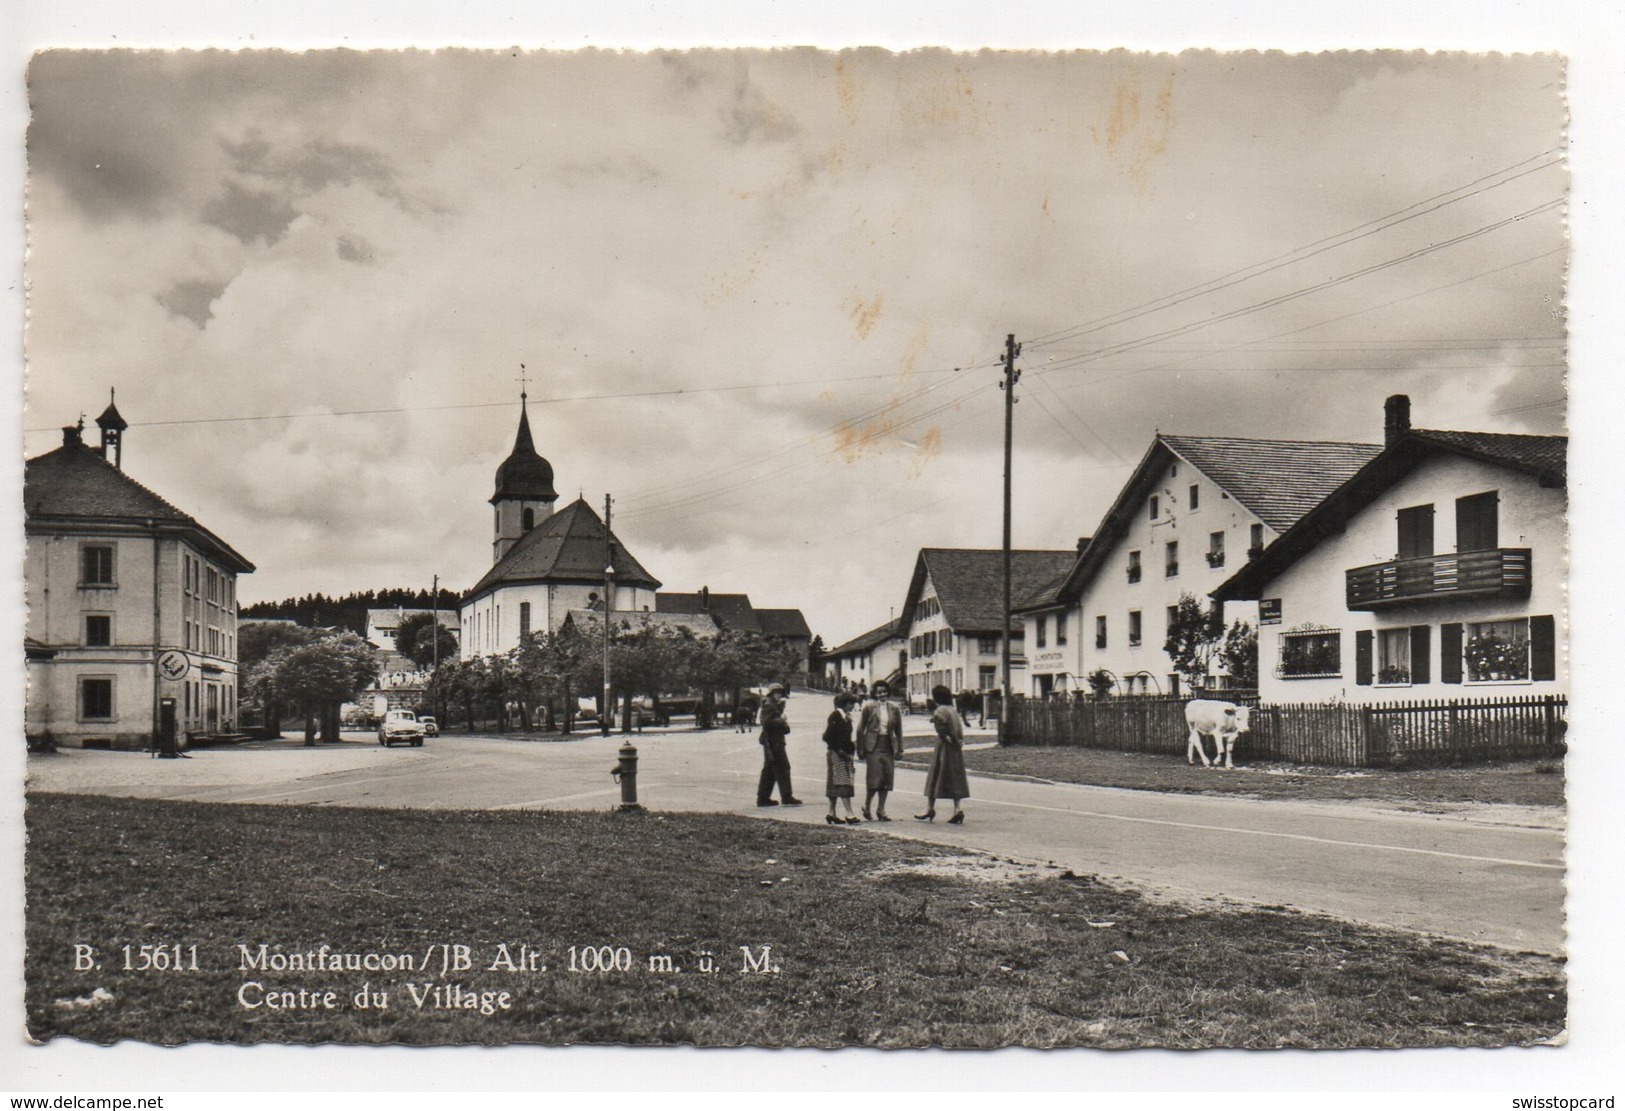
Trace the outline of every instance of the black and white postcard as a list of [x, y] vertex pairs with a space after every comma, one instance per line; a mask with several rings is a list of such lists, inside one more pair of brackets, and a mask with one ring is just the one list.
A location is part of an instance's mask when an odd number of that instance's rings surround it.
[[1487, 1048], [1543, 1064], [1570, 1051], [1568, 794], [1583, 745], [1570, 573], [1570, 59], [1557, 49], [1275, 51], [712, 46], [638, 50], [451, 47], [40, 48], [27, 64], [25, 402], [21, 414], [24, 802], [22, 1055], [166, 1046], [677, 1047], [1155, 1050]]

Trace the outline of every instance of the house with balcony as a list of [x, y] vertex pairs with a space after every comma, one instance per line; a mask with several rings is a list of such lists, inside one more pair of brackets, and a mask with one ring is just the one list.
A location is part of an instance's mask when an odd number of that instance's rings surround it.
[[[919, 553], [898, 627], [907, 650], [907, 693], [911, 706], [925, 703], [933, 686], [944, 685], [955, 691], [1000, 689], [1003, 646], [1003, 552], [999, 549], [960, 549], [924, 548]], [[1074, 549], [1011, 551], [1012, 600], [1028, 598], [1065, 573], [1078, 555]], [[1012, 624], [1010, 688], [1013, 694], [1026, 691], [1027, 647], [1019, 617]], [[1064, 628], [1057, 634], [1063, 643], [1068, 636]]]
[[[1089, 675], [1103, 672], [1114, 695], [1185, 693], [1164, 647], [1170, 622], [1183, 594], [1202, 601], [1240, 566], [1258, 557], [1268, 545], [1382, 450], [1375, 444], [1158, 434], [1063, 579], [1033, 593], [1017, 605], [1028, 648], [1030, 693], [1035, 697], [1089, 690]], [[1257, 620], [1250, 605], [1228, 607], [1225, 620]]]
[[1411, 429], [1408, 399], [1398, 394], [1388, 400], [1388, 442], [1383, 450], [1213, 594], [1219, 600], [1255, 602], [1259, 608], [1260, 697], [1266, 702], [1308, 702], [1336, 699], [1372, 703], [1419, 699], [1566, 694], [1566, 437]]

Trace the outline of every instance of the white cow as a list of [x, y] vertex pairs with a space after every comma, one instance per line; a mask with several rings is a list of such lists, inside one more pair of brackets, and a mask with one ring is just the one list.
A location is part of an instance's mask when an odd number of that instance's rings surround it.
[[[1232, 751], [1237, 735], [1250, 729], [1250, 708], [1227, 702], [1199, 699], [1188, 702], [1185, 708], [1185, 717], [1190, 730], [1187, 759], [1193, 765], [1198, 754], [1205, 766], [1216, 766], [1222, 757], [1224, 767], [1232, 768]], [[1216, 749], [1213, 761], [1209, 762], [1202, 739], [1203, 735], [1212, 735]]]

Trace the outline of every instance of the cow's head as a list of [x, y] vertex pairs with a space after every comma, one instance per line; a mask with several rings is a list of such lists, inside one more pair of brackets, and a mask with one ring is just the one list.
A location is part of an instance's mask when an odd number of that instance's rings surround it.
[[1250, 721], [1251, 707], [1232, 707], [1225, 711], [1227, 717], [1234, 726], [1237, 732], [1247, 731], [1250, 727]]

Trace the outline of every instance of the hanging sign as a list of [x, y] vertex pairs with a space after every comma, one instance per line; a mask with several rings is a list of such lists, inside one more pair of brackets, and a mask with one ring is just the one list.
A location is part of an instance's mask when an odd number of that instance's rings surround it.
[[187, 675], [191, 667], [190, 659], [186, 653], [179, 650], [171, 649], [163, 652], [159, 655], [157, 664], [161, 677], [171, 681], [178, 681]]
[[1262, 599], [1259, 604], [1259, 620], [1261, 625], [1281, 624], [1282, 618], [1282, 604], [1279, 598]]

